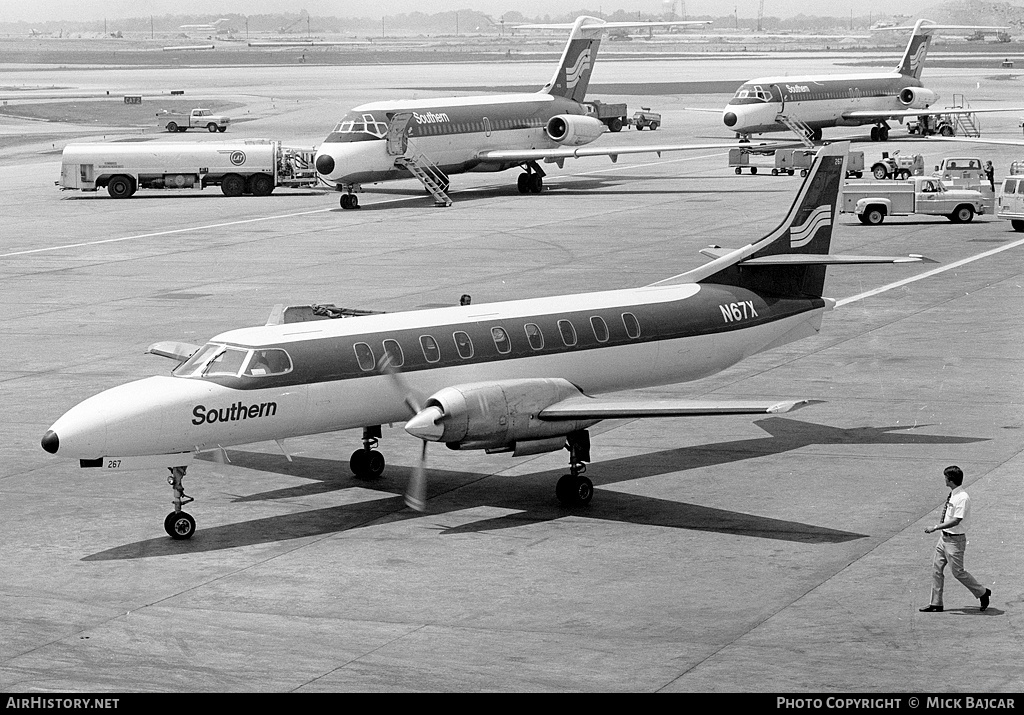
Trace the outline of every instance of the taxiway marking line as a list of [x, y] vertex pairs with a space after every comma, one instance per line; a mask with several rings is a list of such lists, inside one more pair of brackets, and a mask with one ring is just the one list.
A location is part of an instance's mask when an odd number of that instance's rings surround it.
[[977, 254], [911, 277], [843, 299], [837, 300], [836, 307], [860, 300], [921, 280], [928, 278], [990, 256], [1024, 245], [1024, 238], [1009, 244]]

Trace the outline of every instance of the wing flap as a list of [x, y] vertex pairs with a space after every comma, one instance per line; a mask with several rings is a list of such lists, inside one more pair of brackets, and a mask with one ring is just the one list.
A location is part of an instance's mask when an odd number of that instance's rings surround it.
[[780, 414], [821, 402], [817, 400], [796, 400], [771, 402], [694, 400], [680, 399], [657, 400], [635, 399], [607, 399], [579, 396], [565, 399], [540, 411], [539, 418], [552, 421], [589, 419], [614, 419], [656, 417], [693, 417], [750, 414]]
[[654, 153], [658, 154], [679, 151], [693, 151], [740, 148], [750, 152], [771, 151], [793, 145], [789, 143], [755, 144], [740, 144], [733, 142], [717, 144], [685, 144], [681, 145], [596, 147], [589, 146], [577, 147], [561, 147], [549, 149], [507, 150], [488, 150], [477, 153], [476, 159], [483, 162], [527, 161], [546, 160], [552, 161], [595, 156], [603, 156], [616, 157], [629, 154]]

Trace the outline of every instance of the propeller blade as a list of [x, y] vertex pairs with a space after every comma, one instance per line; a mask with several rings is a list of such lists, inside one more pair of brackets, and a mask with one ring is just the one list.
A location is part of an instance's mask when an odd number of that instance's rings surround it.
[[385, 352], [378, 362], [377, 368], [384, 374], [388, 375], [394, 382], [405, 403], [414, 414], [421, 410], [422, 401], [416, 393], [408, 386], [399, 369], [393, 365], [391, 354]]
[[427, 442], [425, 439], [422, 443], [422, 449], [420, 459], [418, 463], [414, 468], [410, 479], [404, 499], [407, 506], [412, 509], [422, 512], [426, 511], [426, 464]]

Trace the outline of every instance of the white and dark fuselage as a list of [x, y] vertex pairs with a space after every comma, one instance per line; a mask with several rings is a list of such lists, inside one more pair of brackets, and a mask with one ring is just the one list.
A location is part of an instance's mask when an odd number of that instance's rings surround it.
[[[386, 353], [407, 387], [424, 398], [452, 385], [562, 379], [589, 395], [693, 380], [711, 375], [765, 349], [817, 333], [826, 303], [821, 297], [789, 298], [764, 296], [742, 287], [690, 283], [555, 297], [249, 328], [222, 333], [171, 374], [132, 382], [94, 396], [60, 418], [52, 427], [62, 455], [90, 461], [114, 454], [124, 456], [179, 453], [408, 420], [410, 413], [403, 394], [378, 365]], [[274, 368], [252, 368], [260, 357], [270, 357]]]

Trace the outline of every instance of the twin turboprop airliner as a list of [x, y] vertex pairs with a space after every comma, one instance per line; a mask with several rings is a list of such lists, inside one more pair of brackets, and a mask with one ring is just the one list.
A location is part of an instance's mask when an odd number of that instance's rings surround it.
[[888, 120], [902, 121], [921, 116], [1010, 111], [1020, 111], [1024, 108], [932, 108], [939, 98], [939, 94], [923, 86], [921, 74], [933, 34], [939, 30], [998, 30], [1006, 28], [942, 25], [921, 18], [912, 28], [885, 28], [889, 30], [912, 29], [912, 34], [902, 58], [894, 71], [889, 73], [760, 77], [745, 82], [723, 110], [722, 121], [740, 140], [749, 140], [750, 135], [790, 130], [812, 141], [821, 141], [823, 128], [871, 125], [871, 141], [887, 141], [889, 132]]
[[767, 236], [734, 250], [704, 249], [710, 263], [644, 287], [494, 303], [306, 321], [288, 320], [289, 310], [276, 311], [267, 325], [227, 331], [200, 346], [159, 342], [148, 351], [181, 361], [170, 373], [123, 384], [90, 397], [62, 415], [41, 438], [44, 451], [102, 470], [169, 468], [175, 509], [165, 519], [165, 530], [175, 540], [191, 537], [196, 520], [181, 508], [190, 501], [181, 483], [194, 454], [249, 443], [292, 437], [361, 428], [363, 444], [351, 457], [350, 469], [362, 479], [381, 476], [386, 462], [377, 448], [383, 424], [405, 421], [405, 431], [423, 441], [423, 454], [409, 481], [405, 499], [410, 508], [424, 511], [427, 500], [425, 459], [428, 442], [442, 442], [452, 449], [511, 453], [516, 456], [568, 450], [570, 471], [556, 482], [556, 497], [569, 508], [589, 503], [594, 485], [583, 473], [591, 458], [589, 429], [604, 419], [784, 413], [807, 404], [808, 400], [655, 400], [598, 395], [699, 379], [726, 369], [749, 356], [820, 332], [823, 313], [836, 304], [822, 295], [827, 265], [916, 262], [923, 257], [847, 256], [828, 254], [849, 144], [839, 143], [821, 149], [783, 222]]
[[736, 143], [691, 145], [586, 147], [610, 128], [587, 110], [584, 100], [603, 34], [612, 28], [657, 25], [704, 25], [703, 21], [680, 21], [649, 23], [608, 22], [584, 15], [573, 22], [561, 59], [550, 81], [536, 93], [502, 94], [417, 100], [380, 101], [358, 106], [348, 112], [320, 146], [314, 164], [323, 181], [344, 192], [339, 203], [343, 209], [359, 208], [357, 193], [363, 185], [416, 176], [441, 205], [451, 204], [446, 193], [450, 175], [467, 172], [497, 172], [521, 166], [517, 186], [520, 193], [541, 193], [545, 174], [538, 161], [561, 164], [567, 159], [588, 156], [610, 156], [614, 162], [619, 155], [736, 147]]

